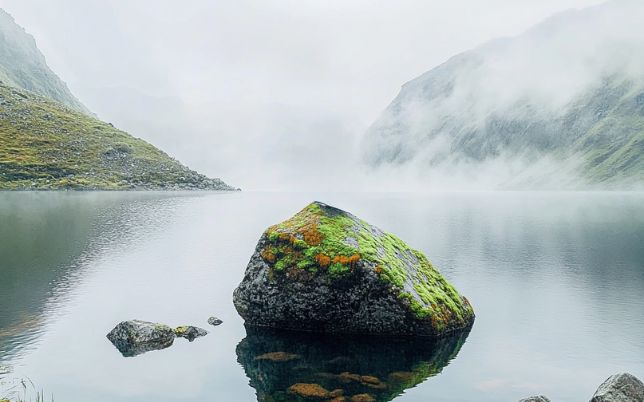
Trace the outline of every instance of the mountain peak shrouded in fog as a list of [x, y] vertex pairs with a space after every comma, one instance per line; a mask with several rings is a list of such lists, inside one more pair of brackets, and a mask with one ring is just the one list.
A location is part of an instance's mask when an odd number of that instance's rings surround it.
[[417, 175], [424, 184], [443, 184], [449, 180], [493, 188], [633, 188], [644, 184], [644, 32], [640, 23], [644, 20], [644, 2], [620, 0], [580, 10], [567, 11], [550, 18], [519, 36], [491, 41], [470, 51], [462, 53], [404, 85], [398, 95], [368, 131], [363, 141], [365, 159], [370, 166]]
[[188, 168], [159, 149], [148, 143], [95, 118], [71, 93], [64, 82], [50, 70], [33, 37], [17, 24], [10, 15], [0, 9], [0, 190], [55, 190], [59, 189], [114, 190], [148, 189], [153, 190], [235, 190], [219, 179], [211, 179]]
[[77, 111], [88, 114], [88, 110], [70, 91], [65, 83], [48, 67], [45, 58], [36, 45], [34, 38], [15, 22], [13, 17], [0, 8], [0, 79], [3, 83], [30, 91], [59, 102], [68, 107]]

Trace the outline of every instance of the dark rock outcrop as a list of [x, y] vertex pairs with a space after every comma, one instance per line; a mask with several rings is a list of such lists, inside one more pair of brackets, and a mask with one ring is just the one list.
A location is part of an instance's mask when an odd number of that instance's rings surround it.
[[456, 291], [431, 264], [422, 253], [409, 247], [401, 240], [344, 211], [315, 201], [285, 222], [268, 228], [262, 236], [249, 263], [242, 281], [234, 293], [234, 305], [248, 325], [254, 326], [331, 333], [358, 333], [362, 334], [440, 336], [470, 327], [474, 319], [473, 309], [467, 300]]
[[223, 323], [224, 322], [220, 319], [216, 317], [212, 316], [213, 317], [209, 317], [207, 323], [213, 326], [217, 326]]
[[327, 335], [322, 337], [318, 334], [251, 327], [246, 327], [247, 335], [238, 345], [236, 351], [238, 361], [243, 367], [252, 387], [256, 389], [258, 402], [297, 400], [310, 400], [308, 398], [321, 398], [328, 401], [333, 399], [348, 401], [356, 400], [391, 401], [408, 389], [421, 383], [430, 377], [437, 375], [456, 357], [468, 334], [464, 331], [438, 339], [418, 337], [368, 337], [352, 335]]
[[599, 387], [592, 398], [590, 402], [644, 402], [644, 384], [639, 379], [632, 375], [627, 373], [620, 373], [610, 377], [603, 383]]
[[137, 320], [122, 321], [106, 336], [125, 357], [131, 357], [153, 350], [157, 350], [167, 348], [173, 344], [175, 337], [175, 333], [173, 329], [167, 325]]

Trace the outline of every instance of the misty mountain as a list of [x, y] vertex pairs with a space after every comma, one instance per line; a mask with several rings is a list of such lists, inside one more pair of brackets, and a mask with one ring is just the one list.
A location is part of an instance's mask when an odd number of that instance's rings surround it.
[[37, 47], [34, 38], [15, 22], [12, 16], [0, 8], [0, 80], [5, 84], [28, 90], [57, 101], [79, 112], [90, 113], [87, 109], [70, 91], [67, 86], [48, 66], [43, 55]]
[[94, 117], [71, 93], [64, 82], [49, 69], [32, 36], [14, 22], [11, 16], [0, 9], [0, 89], [0, 189], [97, 189], [108, 190], [131, 189], [172, 189], [236, 190], [219, 179], [211, 179], [190, 169], [152, 145]]
[[388, 170], [411, 169], [430, 184], [438, 178], [462, 177], [485, 182], [494, 188], [640, 188], [644, 186], [644, 35], [641, 24], [644, 19], [644, 3], [632, 0], [617, 0], [586, 9], [569, 11], [554, 16], [517, 37], [499, 39], [458, 55], [404, 85], [398, 95], [368, 131], [363, 141], [364, 157], [370, 166]]
[[219, 179], [212, 179], [191, 170], [152, 145], [93, 117], [70, 109], [56, 102], [30, 92], [0, 84], [0, 189], [103, 189], [108, 190], [131, 189], [186, 189], [235, 190]]

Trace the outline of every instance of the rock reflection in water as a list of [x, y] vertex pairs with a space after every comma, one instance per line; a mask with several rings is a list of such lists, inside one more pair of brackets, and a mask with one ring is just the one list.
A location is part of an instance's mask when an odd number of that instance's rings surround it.
[[402, 394], [404, 390], [415, 386], [430, 377], [436, 375], [455, 357], [466, 340], [469, 330], [449, 337], [436, 340], [424, 338], [345, 336], [324, 336], [308, 333], [284, 332], [246, 327], [247, 336], [238, 345], [236, 350], [238, 361], [243, 367], [250, 380], [250, 384], [256, 391], [258, 401], [300, 401], [312, 399], [335, 401], [390, 401]]

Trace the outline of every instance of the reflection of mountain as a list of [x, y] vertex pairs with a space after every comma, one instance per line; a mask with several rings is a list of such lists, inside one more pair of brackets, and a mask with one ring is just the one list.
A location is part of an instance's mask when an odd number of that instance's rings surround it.
[[238, 361], [244, 368], [252, 387], [256, 389], [258, 401], [281, 401], [300, 400], [300, 395], [309, 392], [318, 393], [318, 399], [329, 400], [341, 394], [349, 400], [351, 396], [361, 395], [362, 400], [389, 401], [402, 394], [405, 389], [412, 387], [437, 374], [456, 356], [467, 338], [468, 332], [433, 341], [425, 338], [338, 336], [323, 336], [309, 333], [283, 332], [255, 329], [248, 327], [246, 337], [237, 346]]
[[0, 193], [0, 292], [2, 299], [0, 306], [0, 361], [38, 334], [44, 324], [43, 320], [48, 303], [59, 301], [76, 285], [80, 278], [75, 277], [91, 250], [93, 242], [105, 242], [115, 238], [123, 239], [129, 236], [132, 229], [149, 215], [134, 212], [145, 207], [145, 199], [156, 199], [159, 195], [104, 193]]

